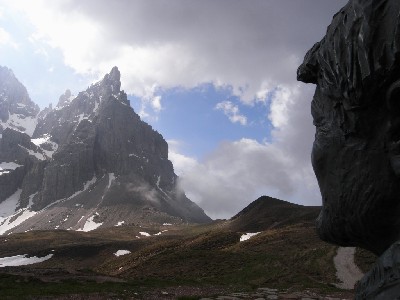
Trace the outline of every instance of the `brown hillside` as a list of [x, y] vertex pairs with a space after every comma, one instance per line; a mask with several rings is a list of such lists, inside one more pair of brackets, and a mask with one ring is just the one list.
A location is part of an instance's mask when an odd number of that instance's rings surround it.
[[303, 206], [266, 196], [262, 196], [253, 202], [233, 217], [232, 217], [230, 226], [232, 230], [243, 232], [247, 231], [252, 232], [261, 231], [274, 228], [279, 228], [288, 225], [300, 223], [308, 223], [313, 224], [319, 213], [321, 208], [318, 206]]

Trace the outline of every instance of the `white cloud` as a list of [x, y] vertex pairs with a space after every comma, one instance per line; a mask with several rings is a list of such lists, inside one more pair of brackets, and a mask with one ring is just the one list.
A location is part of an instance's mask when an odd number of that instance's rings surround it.
[[8, 45], [15, 49], [18, 49], [18, 45], [17, 44], [13, 39], [9, 33], [3, 28], [0, 27], [0, 45]]
[[274, 127], [282, 127], [288, 123], [289, 119], [288, 111], [289, 107], [293, 104], [295, 93], [298, 93], [298, 89], [291, 89], [283, 87], [278, 87], [272, 94], [271, 101], [269, 118], [271, 122]]
[[182, 141], [174, 140], [167, 140], [168, 145], [169, 149], [168, 153], [169, 161], [170, 159], [173, 163], [175, 173], [179, 176], [184, 176], [186, 172], [189, 172], [199, 165], [196, 159], [196, 158], [186, 156], [180, 153], [179, 153], [182, 145], [183, 143]]
[[223, 111], [224, 113], [229, 119], [232, 123], [236, 123], [237, 122], [241, 124], [242, 125], [246, 125], [247, 123], [247, 119], [245, 115], [240, 114], [238, 106], [233, 104], [231, 101], [222, 101], [215, 106], [215, 109]]
[[161, 96], [154, 96], [151, 100], [151, 105], [154, 110], [154, 111], [159, 112], [162, 110], [161, 100]]
[[[164, 88], [179, 86], [186, 88], [195, 87], [202, 83], [212, 82], [217, 86], [231, 86], [233, 94], [239, 96], [244, 103], [251, 104], [255, 101], [265, 101], [266, 97], [277, 85], [293, 83], [296, 69], [307, 49], [322, 36], [333, 14], [346, 1], [310, 0], [293, 1], [289, 0], [273, 1], [254, 0], [249, 3], [236, 0], [214, 1], [210, 0], [196, 1], [174, 0], [165, 5], [165, 1], [157, 0], [116, 1], [92, 0], [82, 1], [74, 0], [48, 1], [0, 0], [6, 6], [12, 5], [26, 14], [35, 28], [34, 38], [61, 50], [66, 64], [81, 74], [96, 74], [99, 78], [117, 64], [123, 75], [123, 85], [127, 92], [140, 96], [146, 96], [148, 90], [155, 85]], [[159, 110], [156, 101], [154, 109]]]
[[[236, 141], [223, 143], [209, 155], [201, 161], [176, 153], [180, 151], [175, 145], [171, 148], [170, 157], [174, 165], [178, 165], [181, 176], [180, 182], [189, 197], [200, 205], [213, 218], [228, 218], [235, 214], [263, 194], [300, 204], [309, 205], [320, 205], [320, 197], [315, 177], [309, 160], [314, 130], [312, 124], [309, 107], [313, 89], [304, 87], [302, 94], [298, 85], [282, 86], [274, 96], [272, 100], [270, 117], [276, 126], [273, 131], [274, 143], [260, 143], [251, 139], [243, 139]], [[284, 102], [285, 109], [281, 109]]]

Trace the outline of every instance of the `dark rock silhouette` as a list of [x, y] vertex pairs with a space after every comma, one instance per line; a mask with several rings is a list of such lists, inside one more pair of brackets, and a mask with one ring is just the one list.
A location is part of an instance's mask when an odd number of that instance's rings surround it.
[[[316, 131], [312, 154], [312, 162], [322, 195], [323, 208], [318, 219], [317, 229], [321, 239], [343, 246], [360, 246], [380, 255], [399, 239], [400, 229], [400, 49], [400, 2], [396, 0], [351, 0], [340, 12], [335, 15], [325, 37], [310, 50], [298, 70], [298, 80], [317, 85], [311, 108]], [[357, 299], [393, 299], [393, 295], [400, 296], [400, 275], [399, 263], [396, 259], [387, 260], [387, 256], [394, 257], [400, 254], [398, 247], [392, 247], [380, 260], [384, 259], [383, 267], [374, 268], [361, 282], [357, 295]]]

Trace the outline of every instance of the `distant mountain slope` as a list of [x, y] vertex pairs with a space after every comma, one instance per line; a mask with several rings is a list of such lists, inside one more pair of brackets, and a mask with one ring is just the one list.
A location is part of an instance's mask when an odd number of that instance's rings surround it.
[[[26, 130], [10, 126], [4, 130], [0, 142], [0, 233], [50, 229], [91, 230], [100, 227], [108, 227], [120, 224], [150, 224], [190, 222], [201, 223], [212, 221], [204, 211], [186, 197], [183, 191], [179, 190], [172, 163], [168, 159], [168, 145], [161, 135], [140, 119], [131, 107], [125, 91], [121, 90], [120, 71], [115, 67], [102, 80], [75, 96], [68, 91], [62, 95], [56, 108], [48, 108], [39, 114], [32, 138], [25, 134]], [[32, 115], [37, 112], [33, 108]], [[12, 94], [12, 88], [7, 93]]]
[[232, 230], [246, 232], [256, 232], [291, 224], [302, 223], [313, 223], [317, 217], [321, 208], [320, 207], [302, 206], [266, 196], [262, 196], [250, 204], [231, 219], [230, 226]]

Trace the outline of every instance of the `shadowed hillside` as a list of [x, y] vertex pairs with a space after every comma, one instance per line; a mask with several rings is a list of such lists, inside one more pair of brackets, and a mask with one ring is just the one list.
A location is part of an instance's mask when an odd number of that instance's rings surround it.
[[316, 206], [305, 206], [294, 204], [281, 200], [266, 196], [262, 196], [242, 210], [231, 219], [230, 228], [235, 231], [239, 231], [243, 232], [246, 231], [255, 232], [275, 228], [280, 228], [284, 226], [301, 223], [313, 224], [318, 215], [321, 208]]

